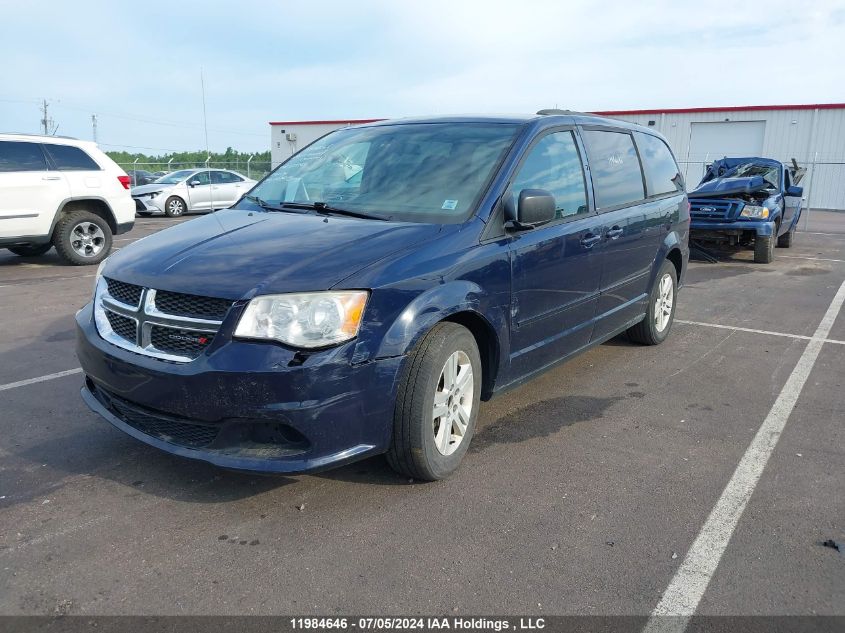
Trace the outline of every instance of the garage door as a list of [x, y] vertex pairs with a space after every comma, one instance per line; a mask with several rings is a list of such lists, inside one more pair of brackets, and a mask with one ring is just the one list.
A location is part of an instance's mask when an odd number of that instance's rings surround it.
[[691, 123], [689, 160], [693, 163], [688, 166], [687, 180], [690, 187], [695, 185], [703, 174], [705, 161], [708, 163], [721, 157], [762, 156], [766, 121], [738, 121], [736, 122], [706, 122]]

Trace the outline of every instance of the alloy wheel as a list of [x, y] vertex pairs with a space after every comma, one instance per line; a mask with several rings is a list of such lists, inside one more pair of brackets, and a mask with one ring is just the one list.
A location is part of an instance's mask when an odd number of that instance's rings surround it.
[[177, 216], [182, 214], [184, 210], [184, 204], [179, 200], [171, 200], [168, 205], [168, 209], [172, 215]]
[[442, 368], [434, 398], [432, 426], [436, 448], [442, 455], [450, 455], [456, 451], [463, 441], [470, 422], [474, 400], [474, 378], [470, 359], [465, 352], [459, 350], [451, 354]]
[[71, 246], [76, 253], [82, 257], [89, 258], [96, 257], [103, 249], [105, 245], [105, 235], [103, 231], [96, 223], [85, 221], [75, 225], [71, 231], [70, 236], [70, 240]]
[[668, 325], [672, 314], [674, 295], [673, 281], [671, 275], [664, 274], [659, 283], [657, 297], [655, 301], [654, 310], [655, 327], [658, 332], [663, 332]]

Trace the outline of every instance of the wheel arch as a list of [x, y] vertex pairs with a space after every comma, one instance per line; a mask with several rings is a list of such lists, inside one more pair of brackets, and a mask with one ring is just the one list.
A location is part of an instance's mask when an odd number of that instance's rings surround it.
[[[492, 394], [496, 379], [501, 370], [502, 349], [506, 349], [507, 341], [502, 339], [507, 336], [507, 318], [503, 308], [491, 307], [492, 301], [487, 297], [482, 288], [473, 282], [462, 280], [439, 285], [422, 293], [406, 306], [379, 339], [378, 347], [373, 356], [379, 358], [407, 355], [431, 329], [441, 322], [452, 322], [467, 328], [476, 340], [482, 362], [482, 398], [489, 399]], [[365, 344], [361, 346], [356, 355], [360, 361], [370, 355]]]
[[482, 387], [481, 398], [488, 401], [492, 396], [499, 365], [500, 353], [500, 347], [498, 337], [491, 324], [482, 316], [476, 312], [464, 310], [450, 315], [439, 322], [450, 322], [458, 324], [468, 329], [475, 339], [478, 347], [482, 365]]
[[79, 197], [69, 198], [63, 201], [59, 207], [53, 219], [50, 231], [50, 236], [53, 236], [57, 224], [62, 217], [74, 211], [82, 210], [90, 212], [100, 217], [107, 222], [112, 234], [117, 234], [118, 228], [115, 216], [111, 207], [105, 199], [91, 196], [93, 197]]
[[650, 292], [653, 285], [656, 281], [661, 267], [665, 261], [669, 261], [674, 265], [676, 272], [679, 288], [683, 283], [686, 265], [684, 253], [686, 244], [682, 241], [677, 233], [673, 231], [667, 235], [653, 263], [648, 287]]
[[175, 198], [182, 201], [184, 209], [183, 214], [188, 212], [191, 210], [189, 206], [189, 201], [188, 197], [180, 192], [173, 192], [166, 196], [163, 206], [164, 211], [167, 212], [167, 202], [173, 198]]
[[670, 261], [674, 266], [676, 270], [677, 278], [680, 282], [682, 278], [683, 268], [683, 257], [679, 247], [675, 246], [670, 249], [665, 258]]

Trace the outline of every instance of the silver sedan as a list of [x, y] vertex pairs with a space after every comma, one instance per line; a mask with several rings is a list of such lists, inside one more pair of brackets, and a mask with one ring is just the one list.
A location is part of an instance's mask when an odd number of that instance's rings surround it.
[[176, 171], [166, 175], [149, 184], [132, 188], [131, 194], [136, 206], [136, 213], [140, 215], [164, 214], [170, 217], [178, 217], [187, 212], [206, 212], [231, 206], [257, 182], [233, 171], [216, 169], [190, 169]]

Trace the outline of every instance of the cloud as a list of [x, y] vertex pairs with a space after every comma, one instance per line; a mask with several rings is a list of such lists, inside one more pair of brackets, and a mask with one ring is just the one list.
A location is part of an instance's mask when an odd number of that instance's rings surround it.
[[362, 0], [358, 2], [286, 3], [243, 0], [235, 4], [146, 2], [143, 6], [98, 2], [55, 3], [48, 12], [20, 3], [3, 3], [0, 48], [4, 61], [0, 116], [6, 129], [37, 131], [39, 115], [36, 100], [47, 96], [63, 133], [90, 137], [90, 115], [97, 112], [102, 143], [193, 149], [203, 145], [200, 67], [205, 71], [211, 148], [265, 149], [269, 144], [269, 119], [358, 118], [456, 112], [534, 111], [555, 105], [577, 109], [606, 109], [842, 101], [839, 61], [845, 57], [845, 11], [840, 3], [821, 1], [806, 9], [780, 0], [719, 6], [708, 3], [648, 2], [474, 2]]

